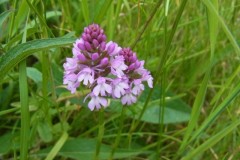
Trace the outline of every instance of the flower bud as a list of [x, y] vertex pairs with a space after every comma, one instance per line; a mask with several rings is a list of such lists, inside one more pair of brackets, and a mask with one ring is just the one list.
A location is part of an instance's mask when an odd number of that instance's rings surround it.
[[97, 53], [93, 53], [91, 58], [92, 58], [93, 61], [97, 60], [99, 58], [99, 54]]
[[109, 62], [108, 57], [107, 59], [106, 57], [102, 59], [100, 63], [101, 66], [106, 66]]
[[85, 50], [85, 47], [83, 43], [78, 43], [77, 45], [80, 50]]
[[89, 42], [85, 41], [84, 44], [85, 48], [89, 51], [93, 50], [92, 49], [91, 46]]
[[85, 62], [86, 61], [86, 57], [82, 54], [78, 54], [77, 57], [80, 62]]
[[99, 42], [95, 39], [94, 38], [92, 42], [94, 47], [97, 48], [99, 46]]

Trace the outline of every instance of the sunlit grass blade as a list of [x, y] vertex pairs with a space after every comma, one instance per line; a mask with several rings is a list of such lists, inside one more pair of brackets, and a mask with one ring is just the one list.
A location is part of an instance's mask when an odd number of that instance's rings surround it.
[[[118, 23], [118, 21], [120, 14], [119, 16], [121, 9], [121, 7], [123, 2], [122, 1], [124, 0], [118, 0], [117, 3], [116, 9], [114, 15], [111, 16], [115, 16], [114, 17], [112, 21], [109, 21], [109, 25], [111, 23], [112, 26], [110, 31], [109, 32], [108, 37], [109, 39], [113, 39], [114, 37], [113, 38], [115, 31], [116, 33], [116, 27]], [[114, 7], [114, 3], [112, 3], [112, 10], [115, 10], [113, 9]]]
[[[207, 10], [208, 14], [208, 18], [209, 32], [210, 37], [211, 55], [212, 55], [215, 49], [216, 42], [217, 38], [218, 30], [218, 21], [217, 17], [213, 12], [213, 11], [209, 9]], [[216, 11], [218, 12], [218, 0], [212, 0], [214, 6]]]
[[[11, 35], [10, 36], [14, 35], [17, 31], [18, 27], [19, 28], [26, 18], [27, 14], [29, 10], [29, 8], [27, 4], [26, 0], [21, 0], [23, 1], [19, 2], [19, 7], [17, 13], [16, 11], [16, 16], [12, 19], [14, 19], [13, 26], [12, 31], [10, 31]], [[18, 0], [14, 1], [16, 2]]]
[[84, 19], [86, 22], [86, 24], [89, 24], [90, 23], [89, 10], [88, 4], [87, 0], [81, 0], [81, 7]]
[[68, 136], [67, 132], [63, 132], [62, 136], [61, 136], [54, 146], [48, 154], [45, 160], [53, 160], [55, 158], [57, 154], [60, 150], [68, 138]]
[[238, 55], [240, 55], [240, 49], [237, 42], [231, 33], [227, 26], [222, 18], [218, 13], [216, 9], [211, 2], [212, 1], [206, 0], [202, 0], [202, 1], [206, 6], [210, 11], [211, 9], [211, 14], [218, 18], [219, 23], [220, 23], [223, 30], [231, 43], [235, 50]]
[[230, 86], [232, 84], [235, 77], [238, 76], [239, 72], [240, 74], [240, 65], [232, 74], [225, 83], [226, 84], [222, 87], [221, 88], [218, 92], [213, 98], [214, 99], [212, 99], [210, 104], [212, 105], [220, 99], [222, 94], [225, 92], [223, 91], [226, 91]]
[[214, 122], [219, 115], [223, 112], [226, 107], [228, 107], [233, 100], [239, 95], [240, 91], [240, 82], [230, 94], [229, 92], [229, 94], [217, 108], [210, 114], [202, 124], [196, 131], [192, 136], [190, 140], [190, 142], [194, 140], [208, 127]]
[[210, 75], [210, 71], [206, 73], [198, 91], [197, 95], [194, 102], [190, 118], [186, 131], [184, 135], [184, 137], [180, 147], [179, 150], [178, 154], [181, 154], [183, 150], [184, 150], [188, 143], [188, 141], [192, 134], [195, 127], [196, 127], [197, 123], [201, 110], [203, 103], [205, 99], [206, 92], [208, 85], [208, 83]]
[[199, 154], [200, 154], [207, 150], [213, 146], [217, 143], [219, 143], [220, 140], [230, 133], [235, 129], [236, 129], [239, 124], [240, 126], [240, 120], [238, 120], [234, 122], [225, 128], [221, 131], [217, 133], [218, 134], [212, 136], [206, 141], [195, 149], [194, 149], [182, 159], [185, 160], [191, 160]]

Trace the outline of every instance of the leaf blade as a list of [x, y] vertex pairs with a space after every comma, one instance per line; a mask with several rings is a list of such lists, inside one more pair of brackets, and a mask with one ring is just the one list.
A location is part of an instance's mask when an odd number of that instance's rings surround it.
[[2, 79], [7, 73], [7, 72], [20, 62], [22, 60], [26, 58], [35, 52], [45, 50], [50, 48], [67, 46], [68, 45], [72, 44], [75, 40], [75, 38], [65, 38], [64, 37], [60, 38], [42, 39], [35, 40], [25, 43], [19, 45], [11, 49], [4, 55], [0, 57], [0, 79]]

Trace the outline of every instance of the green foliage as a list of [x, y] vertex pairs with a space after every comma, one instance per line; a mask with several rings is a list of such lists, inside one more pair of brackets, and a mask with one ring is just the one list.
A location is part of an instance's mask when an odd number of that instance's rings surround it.
[[64, 38], [57, 38], [47, 39], [35, 40], [21, 44], [20, 44], [15, 47], [11, 49], [4, 55], [0, 57], [0, 78], [3, 78], [7, 73], [7, 72], [20, 62], [22, 60], [26, 58], [30, 55], [36, 52], [44, 50], [55, 47], [64, 46], [73, 43], [74, 39], [72, 38], [66, 38], [62, 37]]
[[[83, 156], [85, 160], [91, 160], [95, 157], [94, 156], [96, 145], [96, 141], [93, 139], [87, 139], [79, 138], [77, 139], [70, 139], [67, 141], [65, 143], [62, 147], [58, 154], [64, 157], [80, 160], [81, 160]], [[149, 152], [143, 151], [143, 152], [136, 150], [118, 149], [115, 154], [114, 157], [115, 158], [124, 158], [134, 156], [140, 154], [138, 153], [144, 154]], [[111, 146], [103, 144], [102, 143], [101, 149], [100, 156], [99, 154], [100, 159], [108, 159], [108, 158], [110, 155], [111, 150]], [[51, 148], [48, 148], [36, 154], [42, 156], [46, 154], [49, 150]]]
[[[37, 160], [44, 159], [48, 160], [55, 159], [82, 159], [86, 160], [99, 159], [195, 159], [239, 159], [240, 134], [239, 127], [239, 105], [240, 101], [239, 96], [240, 91], [239, 76], [240, 71], [239, 62], [240, 49], [238, 40], [240, 36], [239, 27], [240, 5], [237, 0], [229, 1], [210, 0], [192, 1], [182, 0], [168, 1], [120, 0], [116, 1], [112, 0], [91, 1], [83, 0], [40, 1], [36, 0], [0, 0], [0, 141], [0, 155], [2, 159], [30, 159]], [[145, 65], [154, 76], [154, 89], [149, 89], [145, 84], [145, 90], [133, 106], [122, 106], [120, 100], [110, 99], [111, 105], [100, 112], [91, 112], [88, 108], [84, 98], [89, 91], [85, 87], [80, 87], [76, 94], [71, 94], [63, 84], [63, 64], [66, 58], [72, 56], [72, 45], [82, 32], [84, 27], [92, 23], [97, 23], [104, 28], [108, 41], [112, 40], [125, 47], [132, 46], [139, 59], [145, 60]]]

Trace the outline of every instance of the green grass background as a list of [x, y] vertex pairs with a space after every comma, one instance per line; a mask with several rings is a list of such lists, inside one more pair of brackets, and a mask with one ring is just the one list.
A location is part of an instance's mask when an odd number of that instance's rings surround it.
[[[0, 0], [0, 159], [45, 160], [57, 159], [64, 160], [75, 159], [79, 160], [104, 159], [131, 159], [135, 160], [150, 159], [176, 160], [180, 159], [189, 160], [240, 160], [240, 133], [239, 129], [240, 121], [239, 95], [240, 89], [240, 2], [236, 0], [229, 1], [225, 0], [155, 0], [48, 0], [44, 1], [34, 0]], [[104, 110], [91, 112], [83, 101], [85, 94], [89, 92], [86, 88], [80, 87], [76, 94], [71, 95], [62, 83], [63, 67], [66, 57], [71, 57], [72, 43], [82, 34], [84, 27], [96, 22], [104, 29], [108, 41], [112, 40], [124, 47], [131, 47], [136, 52], [139, 59], [145, 60], [145, 67], [150, 70], [154, 78], [154, 89], [149, 89], [146, 84], [145, 90], [136, 104], [124, 108], [119, 101], [111, 99], [111, 105]]]

